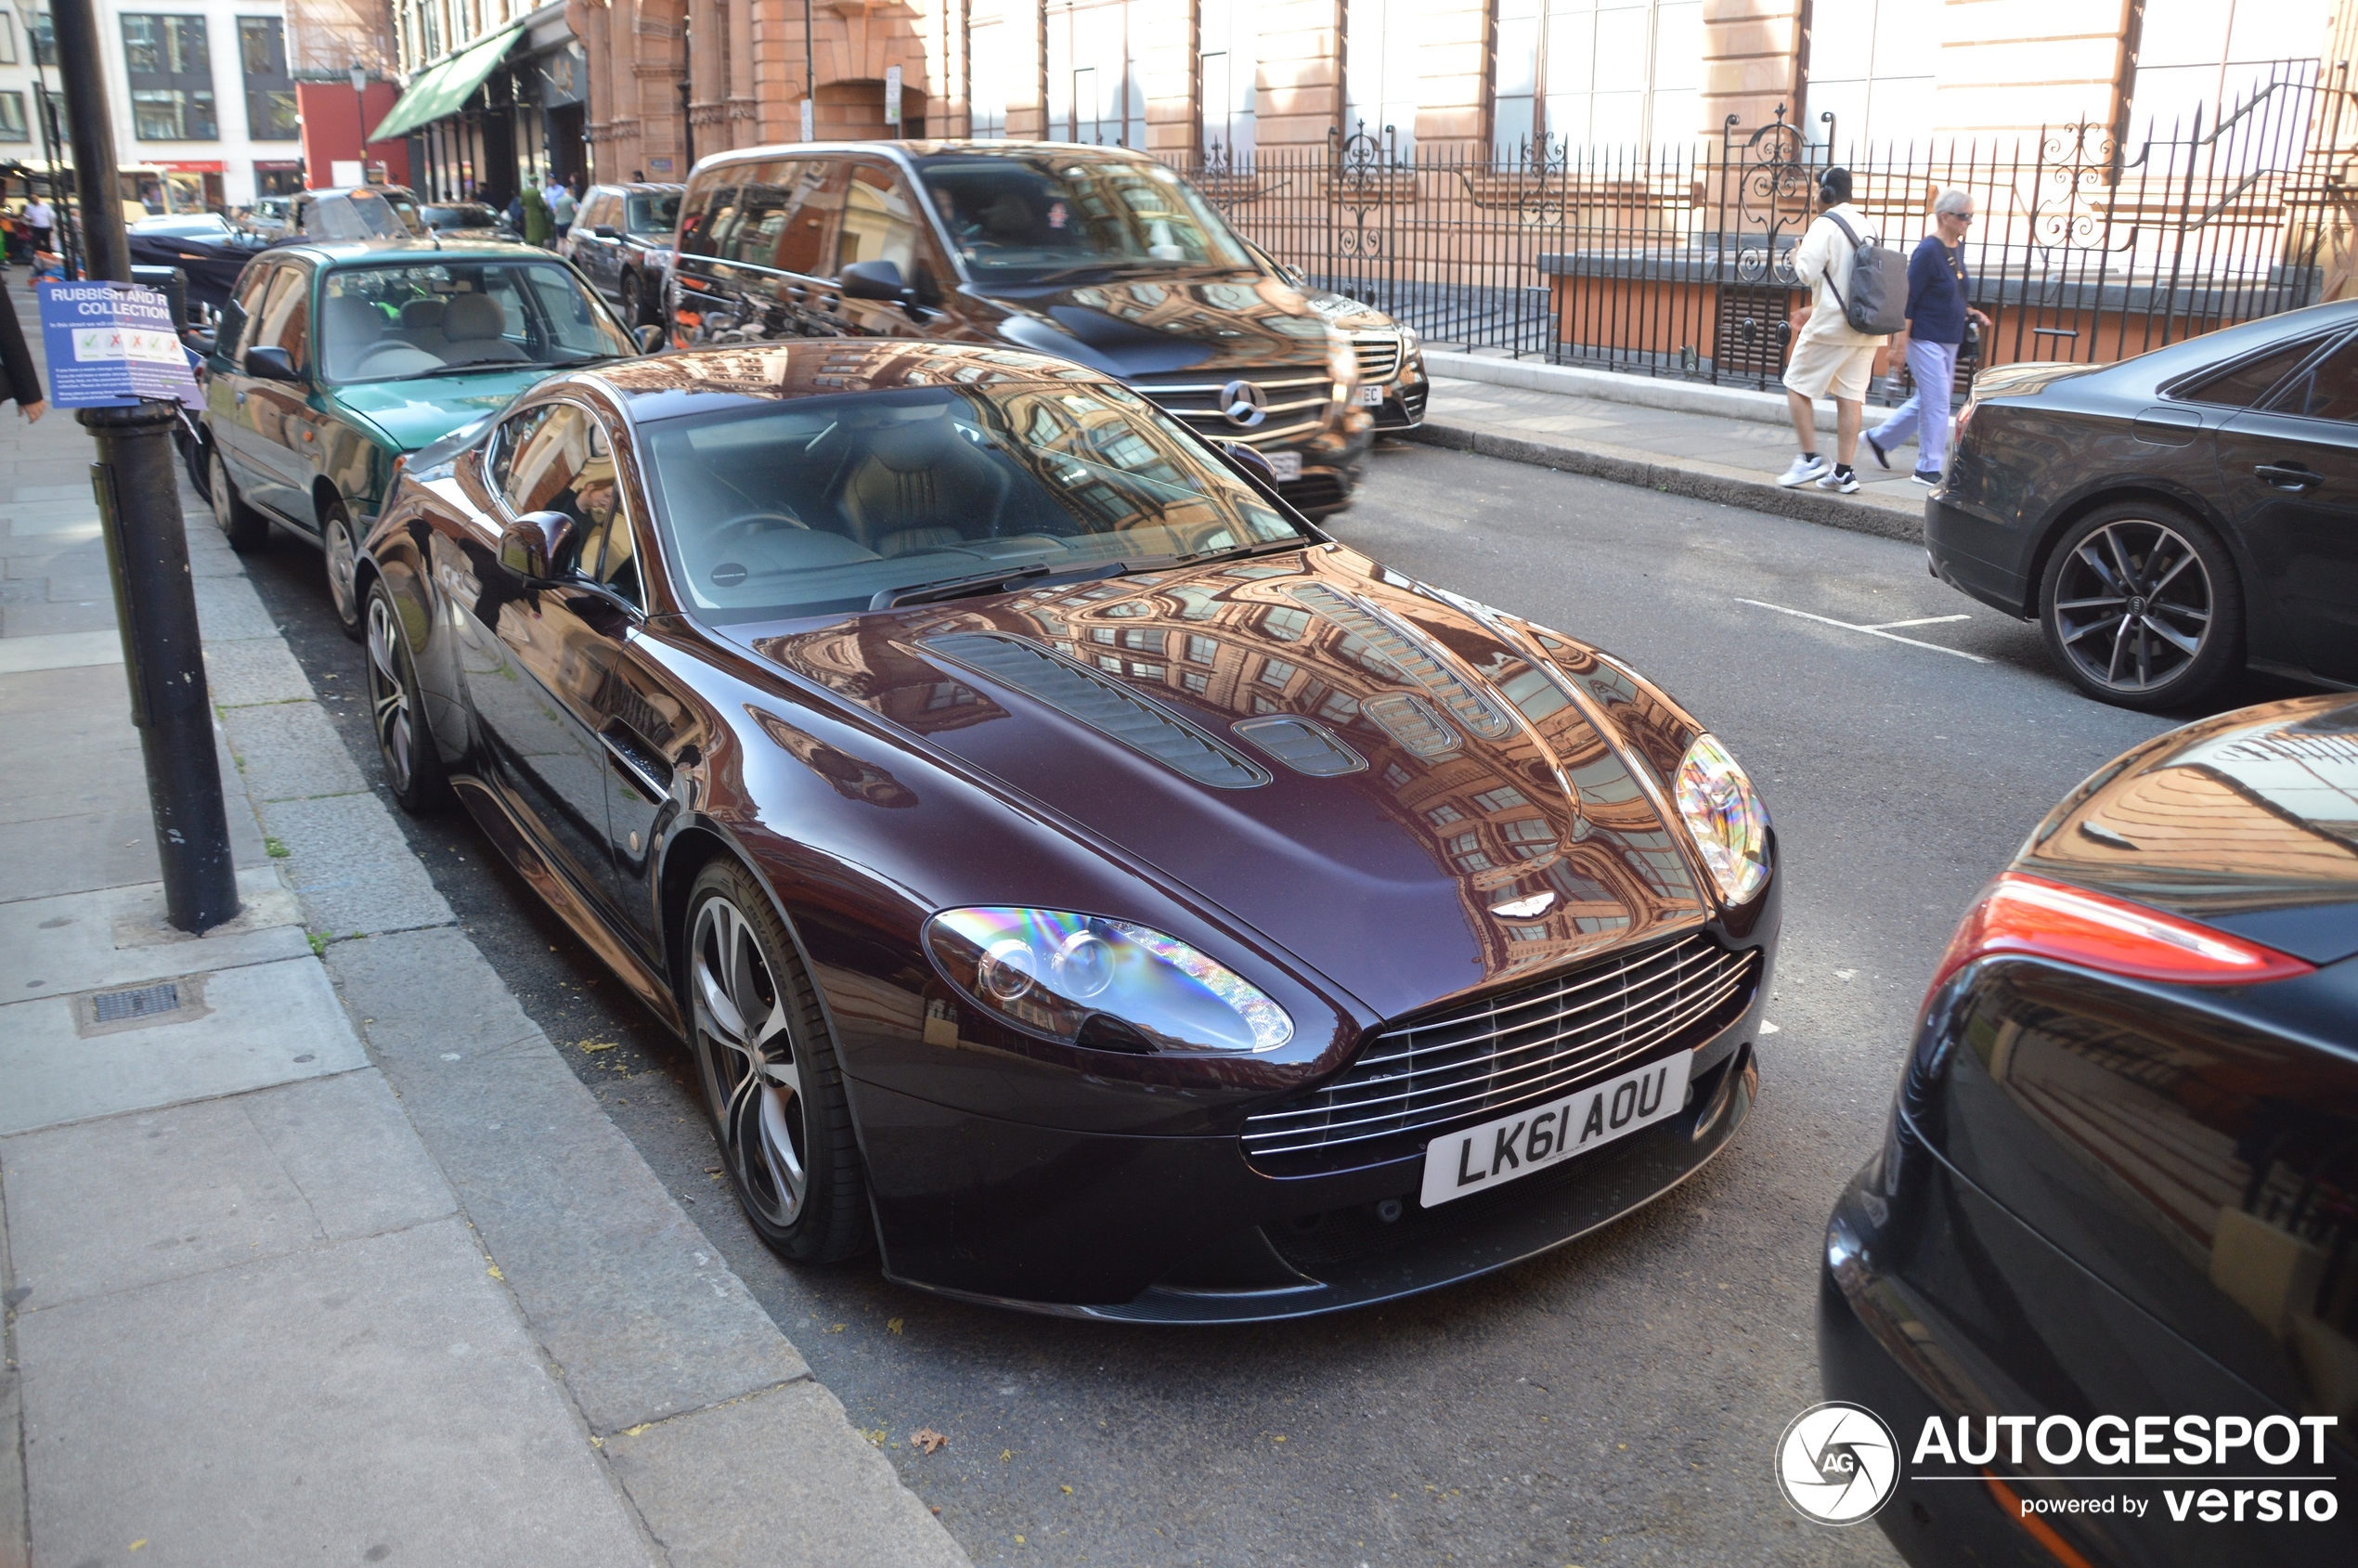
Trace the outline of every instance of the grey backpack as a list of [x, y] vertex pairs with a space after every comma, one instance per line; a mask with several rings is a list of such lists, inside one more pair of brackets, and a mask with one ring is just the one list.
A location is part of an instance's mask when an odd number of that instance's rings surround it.
[[1848, 298], [1828, 279], [1828, 286], [1844, 308], [1845, 317], [1853, 330], [1867, 334], [1890, 335], [1906, 328], [1909, 289], [1907, 258], [1881, 246], [1877, 239], [1861, 240], [1844, 219], [1830, 211], [1826, 215], [1833, 221], [1854, 247], [1854, 266]]

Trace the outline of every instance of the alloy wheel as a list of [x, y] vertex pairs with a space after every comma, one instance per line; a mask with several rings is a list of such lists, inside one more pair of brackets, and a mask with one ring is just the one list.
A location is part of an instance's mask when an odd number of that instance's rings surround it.
[[358, 629], [361, 615], [356, 593], [356, 547], [352, 536], [349, 519], [340, 505], [330, 510], [322, 524], [322, 542], [327, 577], [336, 616], [347, 630]]
[[417, 721], [400, 667], [400, 631], [393, 606], [382, 593], [372, 595], [367, 608], [368, 680], [373, 724], [391, 787], [397, 795], [409, 789], [416, 766]]
[[2179, 531], [2158, 521], [2126, 518], [2097, 527], [2073, 545], [2058, 577], [2051, 613], [2056, 643], [2089, 682], [2120, 693], [2152, 693], [2179, 680], [2200, 654], [2214, 625], [2215, 594], [2209, 573], [2195, 546]]
[[808, 1107], [788, 1021], [789, 999], [744, 913], [724, 894], [706, 898], [695, 913], [691, 947], [691, 990], [699, 1062], [726, 1156], [746, 1202], [767, 1224], [784, 1230], [800, 1216], [809, 1188]]

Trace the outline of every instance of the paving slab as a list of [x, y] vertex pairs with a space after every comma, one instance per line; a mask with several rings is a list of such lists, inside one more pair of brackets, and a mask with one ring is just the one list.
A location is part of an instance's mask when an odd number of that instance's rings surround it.
[[72, 713], [45, 714], [39, 745], [10, 748], [0, 754], [0, 823], [137, 809], [148, 804], [144, 764], [137, 733], [124, 713], [127, 698], [110, 706], [94, 706]]
[[80, 630], [32, 636], [0, 638], [0, 675], [91, 666], [120, 665], [123, 661], [120, 634], [110, 628], [103, 630]]
[[28, 1557], [21, 1436], [21, 1372], [15, 1343], [15, 1280], [11, 1263], [5, 1206], [0, 1206], [0, 1568], [25, 1568]]
[[303, 957], [204, 974], [196, 1016], [93, 1034], [78, 1021], [71, 996], [48, 996], [0, 1005], [0, 1135], [254, 1089], [362, 1068], [368, 1060], [317, 959]]
[[900, 1484], [891, 1466], [868, 1442], [829, 1442], [848, 1422], [836, 1397], [816, 1383], [801, 1382], [607, 1439], [606, 1457], [675, 1568], [729, 1568], [757, 1563], [782, 1568], [841, 1568], [845, 1565], [890, 1562], [894, 1568], [966, 1568], [968, 1557], [915, 1496]]
[[[118, 713], [128, 719], [128, 686], [119, 655], [114, 661], [13, 671], [0, 671], [0, 716], [36, 714]], [[11, 651], [8, 641], [0, 639], [0, 655]]]
[[347, 1004], [362, 1021], [371, 1054], [399, 1094], [412, 1121], [503, 1269], [537, 1334], [564, 1368], [568, 1385], [593, 1430], [602, 1434], [718, 1403], [808, 1374], [808, 1367], [460, 930], [411, 931], [330, 948], [330, 963]]
[[111, 631], [116, 623], [111, 599], [70, 603], [18, 603], [0, 609], [0, 638], [62, 635], [98, 630]]
[[31, 1533], [35, 1562], [62, 1568], [87, 1562], [177, 1564], [414, 1563], [444, 1568], [641, 1568], [657, 1562], [461, 1220], [454, 1218], [19, 1315]]
[[341, 938], [449, 924], [455, 916], [404, 838], [386, 807], [372, 794], [351, 794], [326, 798], [272, 802], [258, 808], [264, 830], [289, 849], [288, 873], [313, 928]]
[[439, 1219], [456, 1212], [456, 1201], [379, 1073], [366, 1069], [252, 1094], [165, 1108], [0, 1139], [0, 1182], [16, 1222], [14, 1263], [25, 1308], [32, 1310]]
[[278, 633], [277, 622], [261, 603], [251, 584], [241, 573], [218, 577], [194, 576], [192, 584], [201, 633], [206, 641], [275, 637]]
[[241, 910], [237, 918], [196, 936], [168, 925], [160, 882], [0, 903], [0, 1004], [21, 999], [32, 990], [58, 992], [124, 985], [191, 972], [208, 972], [309, 955], [299, 907], [272, 867], [257, 867], [238, 875]]
[[216, 706], [224, 708], [266, 703], [308, 700], [313, 694], [309, 681], [282, 639], [277, 638], [207, 641], [204, 648], [210, 694]]
[[359, 794], [368, 784], [321, 708], [312, 701], [228, 707], [223, 720], [252, 800], [262, 802]]

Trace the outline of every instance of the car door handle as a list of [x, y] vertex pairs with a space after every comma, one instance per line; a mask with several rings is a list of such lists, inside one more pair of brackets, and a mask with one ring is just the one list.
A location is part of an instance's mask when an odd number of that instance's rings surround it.
[[2264, 463], [2255, 466], [2253, 473], [2273, 487], [2289, 490], [2300, 490], [2321, 484], [2324, 476], [2301, 465], [2294, 463]]

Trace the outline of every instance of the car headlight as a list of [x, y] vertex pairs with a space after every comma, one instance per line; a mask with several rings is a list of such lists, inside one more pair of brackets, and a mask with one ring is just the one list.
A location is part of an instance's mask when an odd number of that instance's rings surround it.
[[1284, 1008], [1241, 977], [1174, 938], [1128, 923], [1086, 914], [1003, 907], [950, 910], [934, 916], [925, 929], [926, 946], [944, 974], [978, 1006], [1019, 1027], [1063, 1041], [1116, 1049], [1149, 1049], [1218, 1053], [1264, 1053], [1286, 1044], [1294, 1029]]
[[1730, 904], [1740, 904], [1756, 893], [1768, 879], [1768, 814], [1743, 769], [1714, 735], [1704, 733], [1690, 745], [1678, 771], [1675, 792], [1677, 809], [1721, 892]]
[[1417, 352], [1420, 339], [1417, 330], [1404, 323], [1399, 328], [1404, 356]]

